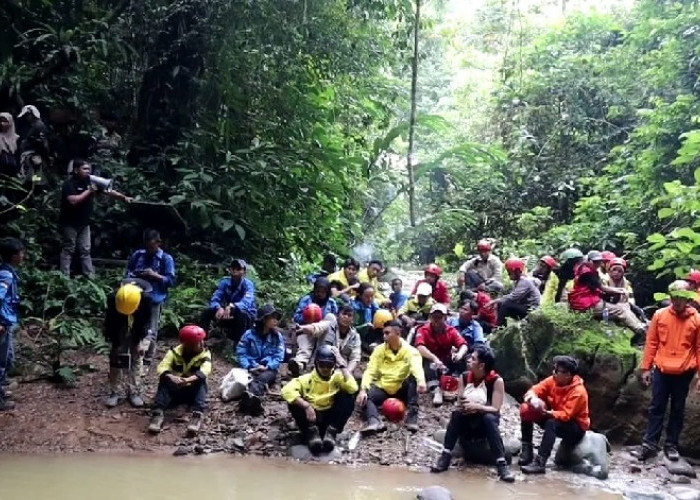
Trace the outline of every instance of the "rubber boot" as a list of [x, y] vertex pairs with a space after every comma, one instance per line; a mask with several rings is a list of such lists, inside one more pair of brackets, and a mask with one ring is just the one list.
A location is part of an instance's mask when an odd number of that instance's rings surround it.
[[405, 425], [406, 429], [410, 432], [414, 433], [418, 431], [419, 429], [418, 422], [418, 418], [417, 414], [415, 414], [409, 413], [406, 418]]
[[313, 455], [317, 455], [321, 453], [323, 449], [323, 442], [320, 436], [318, 428], [315, 424], [309, 427], [308, 436], [309, 434], [308, 445], [309, 449]]
[[155, 409], [152, 414], [152, 417], [149, 425], [148, 430], [151, 434], [157, 434], [161, 432], [164, 419], [164, 412], [160, 409]]
[[289, 374], [294, 378], [296, 378], [300, 376], [304, 369], [304, 364], [299, 362], [295, 359], [291, 359], [287, 364]]
[[547, 458], [541, 457], [543, 456], [538, 455], [531, 464], [522, 466], [521, 469], [524, 474], [544, 474], [546, 471], [546, 464]]
[[499, 458], [497, 461], [497, 472], [498, 476], [501, 481], [511, 483], [515, 481], [515, 475], [511, 471], [505, 458]]
[[528, 465], [532, 462], [534, 458], [533, 451], [533, 443], [527, 443], [523, 442], [521, 451], [518, 463], [521, 466]]
[[447, 450], [443, 450], [437, 460], [435, 465], [431, 467], [430, 471], [433, 473], [440, 473], [446, 471], [449, 467], [451, 462], [452, 456], [451, 451]]
[[370, 418], [367, 423], [360, 431], [362, 436], [369, 436], [379, 432], [381, 425], [377, 418]]
[[667, 458], [671, 461], [677, 461], [680, 459], [680, 455], [678, 450], [676, 446], [671, 444], [667, 444], [664, 449], [664, 453]]
[[197, 435], [199, 431], [201, 426], [202, 416], [202, 412], [198, 411], [193, 411], [189, 424], [187, 428], [187, 432], [188, 436], [193, 437]]
[[327, 429], [323, 439], [323, 445], [322, 449], [323, 453], [330, 453], [335, 448], [336, 442], [336, 438], [338, 431], [334, 427], [330, 426]]

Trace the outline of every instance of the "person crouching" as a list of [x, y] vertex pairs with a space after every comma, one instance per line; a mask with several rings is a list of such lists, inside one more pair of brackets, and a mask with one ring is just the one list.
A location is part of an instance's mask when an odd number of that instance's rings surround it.
[[309, 373], [293, 379], [284, 386], [281, 393], [302, 435], [302, 439], [314, 455], [331, 452], [334, 448], [336, 436], [343, 430], [354, 409], [354, 395], [358, 389], [357, 381], [348, 370], [345, 362], [338, 349], [327, 345], [322, 345], [317, 351], [313, 371]]
[[203, 413], [206, 409], [207, 388], [207, 378], [211, 372], [212, 367], [210, 351], [204, 348], [205, 330], [195, 325], [186, 325], [180, 329], [179, 334], [180, 344], [167, 352], [164, 358], [157, 367], [159, 382], [154, 403], [154, 408], [148, 430], [154, 434], [161, 432], [164, 419], [164, 411], [173, 405], [180, 404], [187, 404], [192, 406], [193, 412], [187, 431], [188, 435], [193, 436], [197, 434], [200, 428]]

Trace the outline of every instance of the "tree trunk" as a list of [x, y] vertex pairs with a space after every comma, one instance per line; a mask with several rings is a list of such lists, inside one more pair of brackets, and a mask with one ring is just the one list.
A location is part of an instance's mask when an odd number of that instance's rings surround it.
[[419, 47], [420, 12], [421, 0], [416, 0], [416, 12], [414, 24], [414, 45], [412, 65], [411, 100], [411, 106], [409, 126], [409, 142], [407, 158], [408, 183], [409, 205], [409, 212], [410, 226], [415, 227], [416, 221], [415, 179], [413, 161], [416, 115], [417, 93], [418, 61]]

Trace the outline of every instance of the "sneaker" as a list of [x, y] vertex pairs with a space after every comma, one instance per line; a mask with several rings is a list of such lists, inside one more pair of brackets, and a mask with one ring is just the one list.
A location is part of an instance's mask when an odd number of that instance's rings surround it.
[[433, 397], [433, 405], [437, 407], [437, 406], [441, 406], [443, 403], [443, 395], [442, 391], [439, 387], [435, 389]]
[[523, 466], [528, 465], [532, 462], [534, 458], [533, 449], [533, 443], [524, 443], [523, 441], [519, 460], [518, 461], [518, 465]]
[[671, 444], [664, 446], [664, 453], [667, 458], [671, 461], [677, 461], [680, 459], [680, 455], [678, 450], [676, 446], [674, 445], [669, 445]]
[[309, 427], [309, 432], [308, 447], [313, 455], [319, 455], [323, 449], [323, 442], [320, 436], [318, 428], [315, 424]]
[[367, 423], [360, 431], [361, 435], [364, 437], [373, 435], [380, 431], [381, 425], [377, 418], [370, 418]]
[[11, 401], [8, 401], [4, 399], [0, 400], [0, 412], [5, 411], [13, 410], [15, 407], [15, 403]]
[[322, 449], [323, 453], [330, 453], [335, 447], [336, 443], [335, 439], [337, 434], [337, 430], [334, 427], [330, 426], [327, 429], [325, 434], [323, 438]]
[[499, 458], [497, 461], [497, 473], [500, 480], [504, 482], [511, 483], [515, 482], [515, 475], [511, 472], [507, 462], [505, 458]]
[[521, 469], [524, 474], [545, 474], [546, 470], [546, 463], [547, 459], [543, 458], [542, 456], [538, 455], [531, 464], [522, 466]]
[[187, 432], [188, 436], [193, 437], [197, 435], [199, 431], [201, 426], [202, 416], [202, 412], [198, 411], [194, 411], [190, 420], [190, 422], [187, 428]]
[[446, 471], [449, 467], [451, 462], [452, 456], [451, 451], [447, 450], [443, 450], [439, 457], [438, 457], [437, 461], [435, 465], [431, 467], [430, 472], [435, 473], [440, 473]]
[[152, 416], [148, 429], [149, 433], [153, 434], [157, 434], [161, 432], [164, 419], [164, 415], [163, 410], [157, 409], [153, 411]]
[[119, 402], [119, 397], [118, 393], [114, 392], [112, 392], [105, 400], [105, 405], [109, 408], [113, 408], [117, 406]]
[[631, 453], [641, 461], [645, 461], [656, 456], [658, 452], [654, 447], [644, 444], [639, 448]]
[[407, 430], [413, 433], [417, 432], [419, 429], [418, 423], [418, 419], [417, 415], [411, 415], [409, 414], [406, 419], [405, 424], [405, 426]]
[[290, 375], [294, 378], [296, 378], [300, 376], [305, 366], [294, 359], [291, 359], [288, 363], [287, 367]]
[[141, 396], [137, 394], [130, 394], [128, 397], [129, 402], [133, 408], [142, 408], [145, 404]]

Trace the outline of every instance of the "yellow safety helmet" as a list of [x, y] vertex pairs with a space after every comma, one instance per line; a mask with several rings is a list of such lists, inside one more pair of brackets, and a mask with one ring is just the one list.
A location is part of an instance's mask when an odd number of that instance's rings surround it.
[[118, 312], [125, 315], [132, 315], [138, 308], [140, 303], [142, 292], [141, 288], [136, 285], [131, 283], [128, 283], [121, 286], [116, 293], [115, 301], [115, 305]]
[[376, 329], [381, 329], [384, 327], [385, 323], [394, 319], [393, 314], [389, 310], [385, 309], [380, 309], [375, 312], [373, 319], [373, 327]]

